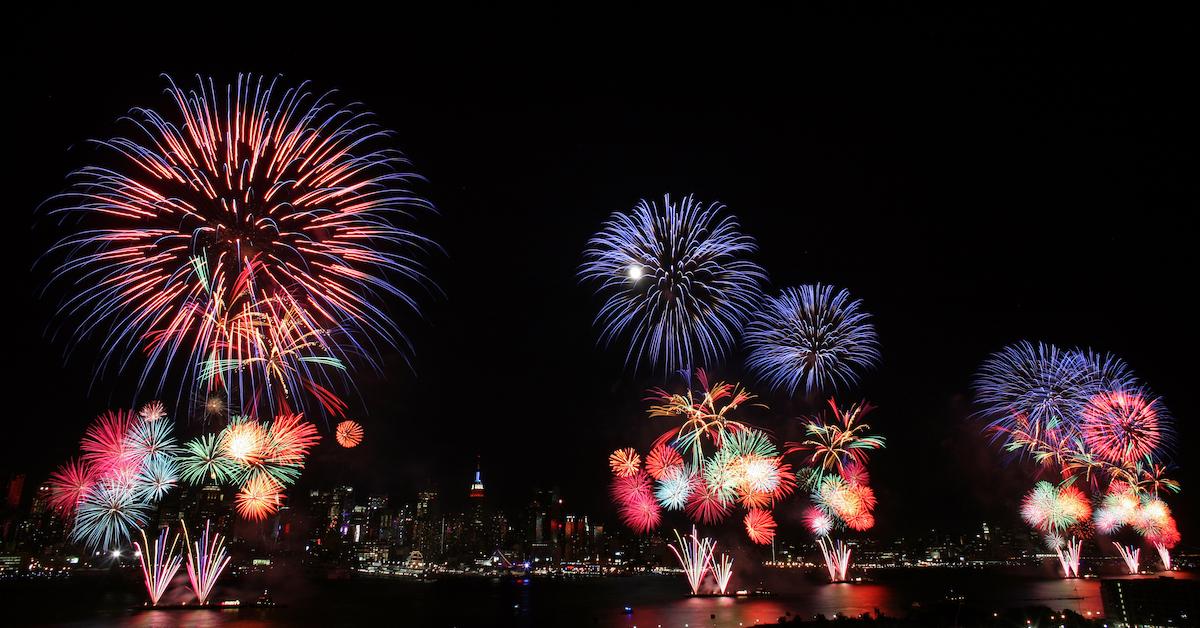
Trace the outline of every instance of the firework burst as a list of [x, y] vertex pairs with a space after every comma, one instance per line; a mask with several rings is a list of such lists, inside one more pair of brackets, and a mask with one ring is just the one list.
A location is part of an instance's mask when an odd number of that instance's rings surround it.
[[[85, 287], [65, 300], [60, 311], [65, 320], [74, 320], [77, 339], [98, 335], [103, 345], [101, 365], [123, 364], [129, 354], [141, 351], [147, 355], [141, 382], [163, 388], [165, 375], [151, 382], [151, 373], [172, 371], [170, 364], [182, 365], [187, 382], [235, 388], [249, 395], [287, 389], [294, 404], [301, 401], [295, 391], [308, 390], [338, 375], [324, 370], [351, 355], [373, 358], [379, 340], [392, 347], [407, 348], [407, 342], [383, 304], [393, 298], [416, 310], [416, 300], [395, 281], [428, 285], [417, 258], [432, 246], [427, 239], [397, 225], [414, 211], [431, 207], [407, 189], [415, 178], [403, 156], [385, 145], [388, 134], [357, 108], [336, 106], [332, 91], [318, 96], [305, 83], [290, 89], [259, 76], [241, 74], [234, 83], [221, 87], [203, 78], [190, 90], [168, 83], [173, 112], [136, 108], [129, 117], [136, 134], [97, 142], [114, 155], [112, 162], [75, 171], [71, 188], [51, 201], [51, 215], [76, 218], [80, 227], [55, 245], [51, 252], [63, 258], [51, 280]], [[244, 342], [247, 333], [258, 334], [265, 342]]]
[[744, 518], [743, 522], [748, 537], [752, 542], [762, 545], [770, 544], [773, 540], [775, 535], [776, 525], [774, 518], [769, 511], [757, 509], [750, 509]]
[[763, 269], [745, 257], [757, 250], [752, 238], [741, 233], [736, 219], [723, 213], [723, 206], [716, 202], [706, 207], [689, 196], [674, 204], [667, 195], [662, 206], [642, 200], [628, 213], [614, 213], [587, 246], [579, 273], [582, 280], [592, 284], [605, 301], [596, 319], [605, 344], [626, 336], [630, 341], [625, 360], [637, 366], [643, 358], [667, 372], [714, 364], [722, 359], [736, 339], [760, 295], [760, 285], [767, 279]]
[[145, 525], [149, 517], [149, 504], [143, 500], [139, 491], [127, 485], [103, 479], [86, 493], [78, 505], [74, 527], [71, 533], [71, 539], [97, 549], [105, 549], [115, 547], [124, 542], [128, 542], [132, 531]]
[[609, 457], [609, 464], [613, 473], [619, 477], [627, 477], [635, 474], [639, 472], [641, 465], [641, 459], [637, 452], [632, 448], [625, 448], [614, 451]]
[[1166, 413], [1159, 399], [1141, 391], [1102, 391], [1091, 397], [1081, 409], [1082, 423], [1080, 427], [1086, 445], [1102, 459], [1113, 463], [1130, 462], [1149, 458], [1163, 443], [1167, 421]]
[[336, 427], [335, 434], [335, 438], [338, 444], [345, 448], [353, 448], [362, 442], [364, 434], [362, 426], [356, 422], [351, 420], [346, 420], [339, 423]]
[[235, 497], [235, 504], [237, 511], [243, 518], [253, 521], [261, 521], [278, 511], [282, 504], [283, 498], [280, 487], [269, 475], [254, 475], [247, 480]]
[[47, 482], [50, 488], [50, 505], [65, 516], [69, 517], [74, 514], [76, 506], [81, 502], [96, 482], [96, 475], [90, 463], [83, 460], [71, 459], [51, 474]]
[[857, 381], [859, 371], [876, 366], [879, 360], [879, 343], [868, 313], [860, 311], [861, 300], [851, 300], [849, 292], [818, 284], [786, 289], [778, 296], [767, 299], [764, 309], [748, 324], [745, 335], [749, 353], [747, 366], [775, 389], [785, 390], [791, 393], [817, 394], [851, 386]]
[[233, 482], [239, 468], [237, 461], [225, 455], [221, 442], [221, 437], [217, 434], [204, 434], [185, 443], [180, 458], [182, 480], [193, 485], [202, 485], [209, 482], [216, 484], [225, 484]]

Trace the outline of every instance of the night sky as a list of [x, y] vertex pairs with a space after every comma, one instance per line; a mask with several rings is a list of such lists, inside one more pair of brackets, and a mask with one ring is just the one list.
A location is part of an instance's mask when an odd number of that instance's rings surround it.
[[[773, 289], [820, 281], [847, 288], [873, 313], [884, 359], [854, 393], [879, 405], [871, 423], [889, 439], [872, 463], [880, 535], [1015, 521], [1015, 504], [1033, 481], [1020, 466], [1004, 467], [970, 420], [970, 376], [986, 354], [1020, 338], [1118, 353], [1164, 400], [1178, 420], [1176, 457], [1186, 492], [1172, 501], [1186, 539], [1199, 520], [1190, 495], [1200, 490], [1192, 425], [1196, 343], [1194, 301], [1195, 186], [1184, 184], [1194, 176], [1192, 68], [1184, 66], [1186, 32], [1141, 30], [1137, 25], [1073, 26], [907, 15], [851, 20], [784, 14], [760, 16], [761, 24], [667, 22], [585, 33], [565, 17], [554, 30], [489, 28], [412, 20], [362, 31], [317, 35], [323, 18], [259, 29], [245, 24], [227, 37], [170, 27], [63, 26], [48, 18], [19, 20], [6, 89], [7, 204], [9, 289], [8, 408], [0, 472], [27, 472], [33, 484], [73, 453], [86, 425], [98, 412], [128, 403], [130, 374], [105, 373], [90, 389], [96, 346], [81, 346], [65, 361], [66, 343], [45, 333], [61, 289], [40, 295], [49, 270], [33, 262], [58, 233], [36, 206], [63, 188], [65, 174], [96, 156], [85, 140], [127, 130], [114, 121], [132, 105], [167, 107], [160, 72], [188, 82], [197, 71], [225, 83], [241, 71], [282, 74], [366, 103], [429, 182], [417, 187], [440, 211], [419, 223], [447, 252], [429, 265], [444, 295], [422, 294], [423, 319], [392, 305], [416, 347], [411, 369], [396, 355], [381, 375], [359, 369], [350, 413], [366, 426], [367, 441], [352, 453], [325, 442], [309, 462], [301, 487], [344, 482], [403, 495], [429, 483], [464, 498], [476, 455], [482, 456], [487, 489], [507, 508], [519, 508], [534, 487], [558, 487], [572, 507], [608, 518], [606, 453], [619, 446], [645, 446], [663, 424], [648, 425], [642, 399], [664, 376], [625, 368], [622, 348], [600, 348], [591, 321], [599, 303], [574, 276], [586, 241], [610, 213], [668, 193], [724, 202], [758, 243]], [[787, 436], [810, 408], [767, 393], [770, 410], [755, 420]], [[710, 369], [721, 378], [741, 380], [743, 355]]]

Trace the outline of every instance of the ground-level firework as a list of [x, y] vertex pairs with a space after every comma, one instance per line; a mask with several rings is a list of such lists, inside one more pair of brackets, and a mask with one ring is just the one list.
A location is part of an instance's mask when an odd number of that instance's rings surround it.
[[717, 591], [722, 594], [726, 594], [728, 589], [728, 585], [732, 575], [733, 558], [729, 554], [722, 553], [717, 557], [713, 557], [711, 571], [716, 581], [717, 587]]
[[831, 582], [844, 582], [847, 578], [847, 574], [851, 559], [851, 550], [842, 540], [832, 541], [826, 537], [821, 537], [816, 541], [823, 555], [824, 559]]
[[1113, 544], [1124, 562], [1130, 574], [1135, 574], [1139, 573], [1140, 557], [1141, 549], [1133, 546], [1126, 546], [1114, 541]]
[[152, 546], [148, 542], [145, 531], [141, 531], [142, 545], [135, 544], [147, 591], [151, 601], [151, 605], [157, 605], [159, 600], [170, 584], [181, 565], [183, 557], [176, 553], [178, 541], [178, 536], [173, 537], [168, 545], [167, 541], [168, 530], [164, 528]]
[[200, 604], [205, 604], [217, 580], [231, 559], [227, 554], [222, 536], [211, 532], [211, 522], [206, 522], [204, 530], [200, 537], [193, 543], [188, 536], [186, 526], [183, 529], [187, 549], [186, 556], [186, 564], [190, 585]]
[[691, 535], [681, 535], [675, 530], [677, 541], [675, 545], [668, 546], [677, 558], [687, 578], [693, 594], [698, 594], [706, 573], [710, 570], [715, 544], [713, 540], [699, 536], [695, 526], [693, 526]]

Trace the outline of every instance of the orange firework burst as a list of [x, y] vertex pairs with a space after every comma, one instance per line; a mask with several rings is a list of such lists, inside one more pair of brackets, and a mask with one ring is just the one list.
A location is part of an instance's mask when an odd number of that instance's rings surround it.
[[771, 543], [775, 535], [776, 523], [772, 515], [769, 511], [754, 508], [749, 510], [744, 519], [744, 523], [748, 537], [753, 542], [757, 544], [763, 545]]
[[261, 461], [264, 456], [267, 443], [267, 433], [258, 422], [250, 420], [234, 420], [221, 432], [221, 446], [226, 456], [240, 463], [247, 465], [254, 465]]
[[243, 518], [253, 521], [261, 521], [278, 511], [282, 504], [283, 498], [279, 485], [269, 476], [265, 474], [254, 474], [236, 495], [236, 509]]
[[668, 474], [668, 470], [677, 467], [682, 467], [683, 462], [680, 454], [672, 447], [664, 443], [660, 443], [652, 448], [646, 459], [646, 470], [655, 480], [662, 480]]
[[610, 455], [609, 460], [610, 467], [614, 473], [619, 477], [628, 477], [634, 475], [640, 470], [641, 458], [633, 448], [617, 449]]
[[345, 448], [353, 448], [362, 442], [364, 434], [362, 426], [356, 422], [351, 420], [346, 420], [339, 423], [336, 428], [335, 437], [338, 444]]
[[164, 404], [160, 401], [151, 401], [143, 406], [138, 413], [139, 417], [148, 422], [159, 420], [166, 416], [166, 410]]

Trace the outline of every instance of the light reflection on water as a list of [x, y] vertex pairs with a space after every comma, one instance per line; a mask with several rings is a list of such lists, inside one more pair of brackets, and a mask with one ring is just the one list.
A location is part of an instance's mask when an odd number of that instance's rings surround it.
[[[779, 595], [767, 598], [688, 598], [683, 578], [657, 577], [527, 581], [446, 578], [433, 583], [386, 580], [312, 581], [294, 577], [272, 585], [272, 595], [284, 607], [264, 610], [128, 611], [127, 607], [141, 603], [143, 593], [134, 582], [74, 583], [64, 588], [33, 589], [21, 595], [35, 622], [77, 626], [125, 626], [141, 628], [178, 625], [258, 627], [304, 625], [512, 626], [526, 628], [545, 626], [594, 626], [598, 628], [741, 627], [775, 623], [779, 618], [871, 614], [878, 610], [891, 616], [904, 616], [915, 602], [925, 604], [944, 602], [947, 595], [963, 596], [971, 606], [999, 611], [1016, 606], [1043, 606], [1097, 616], [1102, 611], [1098, 580], [1045, 578], [975, 571], [904, 570], [877, 575], [878, 582], [833, 585], [792, 573], [775, 572], [762, 584]], [[247, 583], [227, 582], [216, 598], [240, 597], [249, 601], [262, 590]]]

